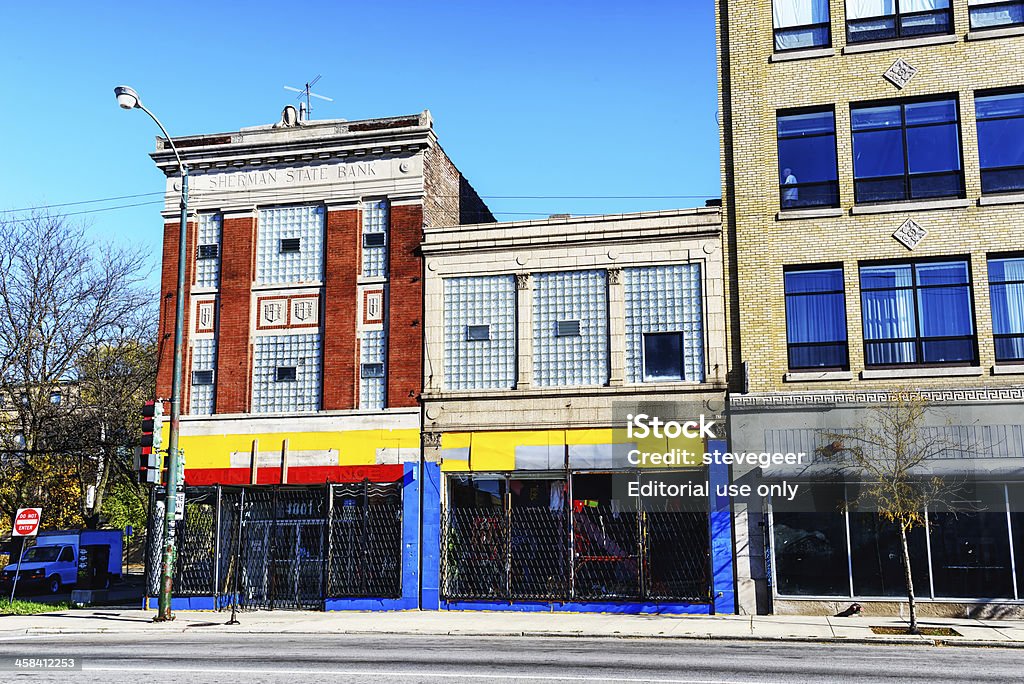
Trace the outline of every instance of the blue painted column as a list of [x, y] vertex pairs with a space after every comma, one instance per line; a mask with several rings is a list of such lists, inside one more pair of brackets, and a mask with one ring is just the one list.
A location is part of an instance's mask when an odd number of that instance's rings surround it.
[[442, 477], [439, 463], [424, 462], [423, 467], [423, 508], [421, 512], [421, 564], [419, 605], [422, 610], [439, 610], [440, 606], [439, 586], [441, 551], [441, 489]]
[[[708, 473], [710, 506], [709, 517], [712, 570], [712, 595], [716, 614], [736, 614], [733, 533], [733, 520], [730, 496], [717, 494], [718, 486], [724, 487], [729, 484], [730, 470], [728, 465], [714, 462], [709, 465]], [[709, 440], [707, 449], [710, 454], [719, 454], [728, 451], [727, 441], [723, 440]]]

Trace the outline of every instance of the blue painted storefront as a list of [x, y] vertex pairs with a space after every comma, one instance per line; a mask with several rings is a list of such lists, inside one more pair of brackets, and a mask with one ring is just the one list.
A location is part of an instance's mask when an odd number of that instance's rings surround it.
[[[710, 464], [708, 474], [710, 489], [709, 533], [712, 568], [712, 603], [611, 602], [481, 601], [446, 601], [440, 596], [442, 475], [438, 463], [422, 463], [422, 479], [420, 479], [420, 463], [405, 464], [403, 479], [402, 594], [399, 598], [376, 599], [360, 598], [327, 598], [323, 608], [328, 611], [351, 610], [365, 611], [386, 610], [505, 610], [529, 612], [597, 612], [631, 614], [729, 614], [736, 612], [735, 597], [732, 515], [729, 498], [715, 495], [716, 485], [729, 482], [729, 467], [721, 464]], [[209, 610], [230, 608], [231, 595], [175, 598], [171, 602], [173, 610]], [[724, 441], [716, 440], [709, 443], [709, 452], [721, 452], [727, 449]], [[157, 599], [151, 598], [151, 607], [155, 607]]]

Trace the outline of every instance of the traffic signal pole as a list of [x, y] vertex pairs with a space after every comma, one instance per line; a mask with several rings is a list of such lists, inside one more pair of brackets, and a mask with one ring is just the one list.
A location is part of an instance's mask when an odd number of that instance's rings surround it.
[[178, 156], [181, 178], [178, 265], [173, 356], [172, 387], [170, 402], [170, 424], [168, 446], [168, 470], [166, 490], [162, 562], [156, 622], [173, 620], [171, 606], [173, 583], [173, 571], [176, 553], [176, 540], [177, 494], [180, 476], [181, 462], [179, 447], [180, 410], [183, 356], [185, 288], [187, 249], [188, 169]]

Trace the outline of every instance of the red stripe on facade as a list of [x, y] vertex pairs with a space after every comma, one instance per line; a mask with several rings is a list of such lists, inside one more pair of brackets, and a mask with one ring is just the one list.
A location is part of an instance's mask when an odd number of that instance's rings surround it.
[[[367, 480], [374, 482], [392, 482], [402, 479], [405, 466], [398, 464], [382, 465], [340, 466], [314, 466], [288, 467], [288, 484], [352, 483]], [[251, 472], [249, 468], [210, 468], [206, 469], [186, 469], [185, 476], [186, 484], [194, 486], [211, 485], [247, 485], [251, 483]], [[257, 470], [257, 485], [271, 485], [282, 484], [281, 479], [282, 472], [280, 467], [264, 467]]]

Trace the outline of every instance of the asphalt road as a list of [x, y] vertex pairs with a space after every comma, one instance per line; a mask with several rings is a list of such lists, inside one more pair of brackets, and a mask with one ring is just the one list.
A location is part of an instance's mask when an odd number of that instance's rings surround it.
[[[1023, 650], [915, 646], [798, 644], [778, 642], [712, 642], [708, 641], [557, 638], [494, 638], [379, 635], [375, 636], [227, 634], [210, 632], [154, 637], [117, 634], [1, 637], [0, 645], [0, 680], [11, 681], [92, 682], [345, 682], [374, 684], [388, 682], [529, 682], [671, 682], [675, 683], [722, 682], [997, 682], [1020, 681]], [[80, 658], [83, 669], [77, 672], [51, 670], [14, 674], [10, 669], [14, 658]]]

